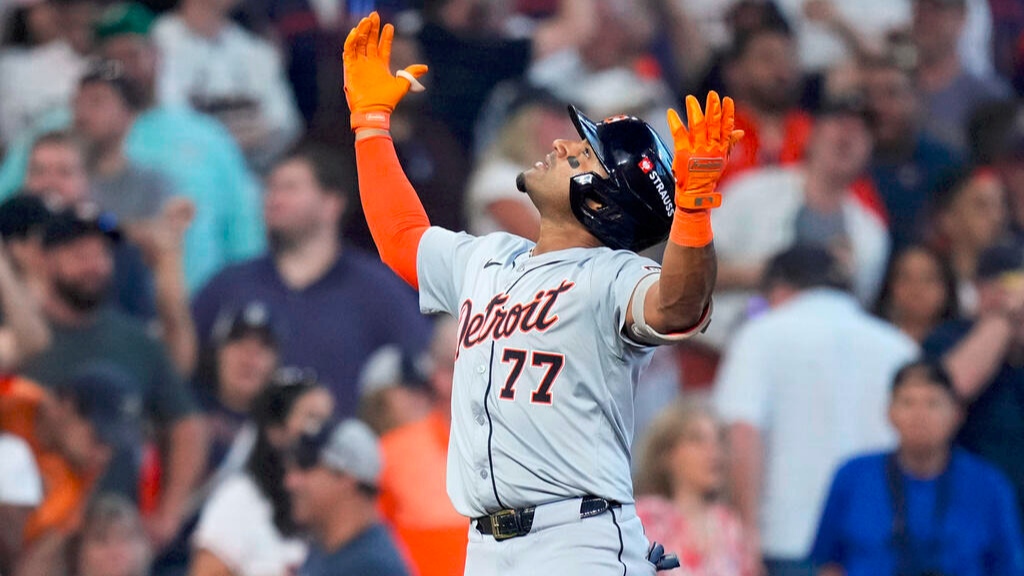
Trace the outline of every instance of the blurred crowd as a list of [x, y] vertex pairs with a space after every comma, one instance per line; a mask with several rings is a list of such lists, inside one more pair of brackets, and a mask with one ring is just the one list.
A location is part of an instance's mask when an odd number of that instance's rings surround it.
[[720, 187], [725, 203], [713, 215], [719, 261], [714, 320], [707, 332], [680, 346], [659, 350], [637, 389], [634, 464], [637, 506], [649, 536], [680, 556], [679, 576], [1024, 575], [1024, 8], [1018, 0], [2, 0], [0, 8], [0, 573], [5, 576], [462, 575], [468, 524], [448, 503], [445, 482], [456, 321], [420, 315], [415, 293], [380, 263], [359, 210], [340, 54], [347, 30], [373, 8], [397, 26], [391, 67], [427, 62], [426, 92], [408, 94], [390, 120], [400, 160], [434, 224], [479, 235], [500, 230], [535, 239], [540, 217], [514, 181], [560, 138], [576, 138], [565, 107], [572, 102], [593, 118], [627, 113], [647, 120], [669, 141], [665, 110], [712, 88], [737, 100], [737, 128], [745, 130]]

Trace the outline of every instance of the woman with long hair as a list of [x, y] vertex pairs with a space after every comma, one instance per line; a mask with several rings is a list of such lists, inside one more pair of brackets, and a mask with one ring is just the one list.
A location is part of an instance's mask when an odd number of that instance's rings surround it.
[[958, 317], [957, 280], [950, 265], [935, 251], [920, 245], [910, 245], [900, 250], [891, 259], [875, 309], [876, 315], [888, 321], [920, 344], [941, 323]]
[[306, 371], [285, 369], [277, 373], [271, 383], [256, 399], [252, 408], [252, 417], [257, 431], [255, 443], [242, 471], [227, 480], [214, 491], [203, 511], [193, 541], [195, 552], [189, 571], [190, 576], [286, 576], [298, 568], [304, 559], [306, 550], [291, 519], [290, 501], [284, 486], [284, 454], [306, 430], [318, 427], [329, 419], [334, 408], [331, 394]]
[[1000, 243], [1009, 234], [1009, 224], [1006, 194], [1004, 186], [994, 173], [986, 169], [956, 170], [946, 175], [937, 185], [932, 198], [932, 246], [949, 262], [957, 281], [957, 292], [960, 309], [964, 315], [970, 317], [976, 313], [978, 296], [974, 285], [979, 258], [985, 250]]
[[681, 566], [665, 574], [681, 576], [746, 576], [750, 574], [741, 521], [737, 514], [718, 499], [724, 480], [723, 445], [719, 423], [707, 408], [697, 403], [677, 402], [668, 407], [654, 420], [641, 444], [639, 454], [639, 468], [636, 480], [636, 508], [648, 538], [664, 545], [667, 551], [678, 555]]

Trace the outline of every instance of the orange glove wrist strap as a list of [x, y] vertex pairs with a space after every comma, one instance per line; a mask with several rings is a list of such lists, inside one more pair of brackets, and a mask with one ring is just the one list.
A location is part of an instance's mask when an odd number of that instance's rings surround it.
[[669, 241], [684, 247], [699, 248], [706, 246], [713, 241], [713, 234], [709, 210], [694, 210], [676, 209], [669, 235]]
[[380, 111], [375, 110], [364, 112], [351, 112], [350, 123], [352, 130], [357, 131], [361, 128], [370, 128], [386, 130], [390, 130], [390, 113], [385, 111]]
[[721, 206], [722, 200], [721, 194], [717, 192], [703, 193], [687, 193], [680, 190], [676, 193], [675, 202], [677, 209], [694, 210], [703, 210], [715, 208]]

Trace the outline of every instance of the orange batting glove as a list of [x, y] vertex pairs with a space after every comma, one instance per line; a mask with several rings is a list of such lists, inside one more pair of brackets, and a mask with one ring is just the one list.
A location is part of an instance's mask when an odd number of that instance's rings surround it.
[[425, 88], [417, 79], [427, 72], [428, 67], [422, 64], [412, 65], [394, 74], [390, 73], [390, 59], [394, 28], [390, 23], [381, 28], [378, 12], [373, 12], [350, 31], [344, 45], [343, 57], [344, 69], [344, 90], [351, 114], [351, 126], [353, 130], [364, 128], [390, 129], [390, 113], [409, 90], [421, 91]]
[[709, 210], [721, 205], [721, 194], [716, 191], [716, 186], [726, 166], [728, 156], [734, 144], [742, 138], [743, 132], [735, 129], [735, 112], [733, 99], [726, 97], [722, 102], [717, 93], [712, 91], [708, 94], [704, 113], [696, 98], [690, 94], [686, 99], [687, 129], [674, 109], [668, 109], [667, 119], [674, 141], [675, 155], [673, 163], [673, 171], [676, 181], [675, 201], [677, 209], [670, 234], [670, 239], [680, 245], [690, 247], [702, 247], [711, 243], [713, 237]]
[[722, 102], [715, 90], [708, 93], [704, 114], [695, 96], [686, 97], [687, 129], [674, 109], [668, 110], [668, 123], [674, 139], [675, 151], [673, 170], [676, 180], [676, 204], [678, 208], [693, 210], [714, 208], [721, 205], [721, 195], [714, 190], [725, 168], [728, 156], [734, 144], [742, 138], [743, 132], [735, 129], [735, 113], [733, 100], [727, 96]]

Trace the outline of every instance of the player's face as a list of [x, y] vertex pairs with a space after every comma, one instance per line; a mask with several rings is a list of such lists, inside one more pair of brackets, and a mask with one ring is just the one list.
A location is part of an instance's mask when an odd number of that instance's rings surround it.
[[534, 166], [521, 175], [526, 192], [543, 215], [550, 215], [555, 213], [571, 215], [569, 204], [570, 179], [575, 175], [592, 172], [603, 178], [607, 178], [608, 174], [598, 160], [587, 140], [567, 140], [557, 139], [552, 144], [552, 150], [542, 159], [535, 162]]
[[719, 427], [712, 417], [705, 415], [694, 418], [687, 426], [676, 445], [671, 457], [674, 489], [691, 491], [703, 495], [711, 494], [720, 489], [722, 483], [723, 457], [721, 434]]
[[74, 147], [69, 144], [53, 142], [40, 144], [33, 149], [30, 156], [25, 181], [25, 188], [30, 193], [56, 203], [61, 206], [69, 206], [86, 200], [88, 196], [88, 180], [81, 153]]
[[942, 449], [946, 447], [955, 433], [960, 421], [960, 412], [950, 394], [938, 385], [929, 381], [923, 372], [911, 372], [893, 397], [889, 413], [890, 419], [899, 436], [901, 447], [910, 450], [920, 451]]

